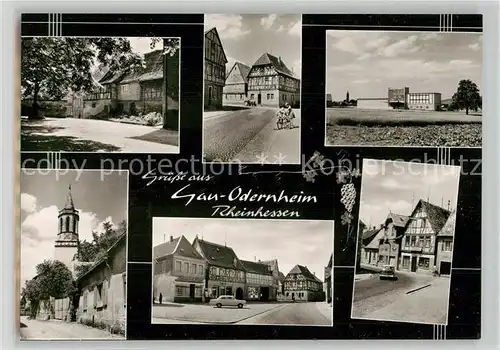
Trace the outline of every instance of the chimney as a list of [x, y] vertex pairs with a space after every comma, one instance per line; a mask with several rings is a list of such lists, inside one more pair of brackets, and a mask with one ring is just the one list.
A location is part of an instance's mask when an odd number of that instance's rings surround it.
[[170, 242], [173, 242], [173, 236], [171, 234], [170, 238]]

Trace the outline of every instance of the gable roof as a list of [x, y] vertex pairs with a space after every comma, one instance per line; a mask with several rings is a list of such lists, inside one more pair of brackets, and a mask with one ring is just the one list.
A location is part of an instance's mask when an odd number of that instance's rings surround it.
[[259, 274], [264, 275], [272, 275], [272, 273], [270, 269], [270, 266], [264, 263], [252, 262], [253, 261], [240, 260], [242, 264], [247, 272]]
[[173, 254], [177, 246], [180, 239], [180, 237], [176, 237], [178, 238], [173, 238], [170, 240], [166, 242], [160, 244], [154, 247], [154, 253], [153, 251], [154, 258], [164, 257], [165, 256]]
[[387, 222], [387, 219], [392, 219], [393, 225], [397, 227], [404, 228], [406, 225], [410, 217], [403, 215], [390, 212], [386, 220]]
[[244, 64], [240, 62], [236, 62], [235, 65], [235, 66], [237, 65], [246, 84], [248, 81], [248, 75], [250, 71], [251, 67]]
[[280, 281], [283, 281], [285, 279], [285, 275], [280, 271], [279, 273], [279, 277]]
[[378, 249], [378, 245], [379, 245], [377, 237], [380, 238], [383, 234], [382, 228], [378, 226], [378, 228], [370, 230], [364, 232], [362, 237], [362, 241], [364, 248], [373, 249]]
[[332, 267], [333, 263], [333, 253], [332, 253], [328, 262], [327, 267], [330, 268]]
[[232, 248], [214, 243], [203, 240], [196, 237], [193, 243], [194, 247], [197, 243], [201, 250], [201, 254], [210, 265], [236, 269], [245, 271], [245, 268], [237, 256]]
[[454, 210], [449, 216], [446, 222], [439, 233], [438, 234], [439, 237], [453, 237], [455, 232], [456, 216], [456, 210]]
[[421, 207], [426, 213], [430, 224], [435, 234], [439, 233], [443, 227], [447, 220], [450, 215], [449, 211], [445, 209], [427, 202], [421, 199], [420, 199], [413, 211], [406, 225], [407, 227], [417, 211]]
[[84, 277], [88, 275], [93, 271], [99, 266], [105, 263], [106, 263], [108, 256], [116, 249], [123, 244], [124, 246], [126, 243], [126, 238], [127, 234], [125, 233], [117, 237], [117, 238], [115, 242], [106, 252], [102, 257], [102, 258], [94, 263], [84, 274], [77, 278], [77, 282], [81, 281]]
[[299, 274], [303, 275], [306, 279], [315, 282], [322, 283], [322, 281], [312, 273], [309, 270], [306, 266], [299, 265], [295, 265], [290, 272], [289, 272], [287, 276], [294, 274]]
[[223, 45], [217, 30], [216, 27], [212, 27], [211, 29], [205, 31], [204, 36], [205, 34], [205, 38], [206, 37], [208, 33], [213, 31], [215, 34], [221, 45], [221, 47], [225, 62], [226, 63], [228, 62]]
[[295, 79], [297, 79], [297, 78], [293, 72], [289, 69], [281, 59], [268, 53], [264, 53], [263, 55], [259, 57], [253, 65], [254, 66], [268, 65], [272, 65], [275, 70], [280, 73], [286, 75]]

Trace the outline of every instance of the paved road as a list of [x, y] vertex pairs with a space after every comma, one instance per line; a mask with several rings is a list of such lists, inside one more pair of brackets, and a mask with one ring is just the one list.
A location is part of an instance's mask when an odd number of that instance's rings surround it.
[[329, 318], [323, 313], [318, 310], [317, 303], [310, 302], [306, 303], [294, 303], [282, 305], [281, 307], [273, 309], [267, 312], [236, 323], [239, 324], [268, 324], [291, 325], [321, 325], [328, 326], [332, 324], [331, 317]]
[[155, 127], [89, 119], [65, 118], [47, 118], [40, 121], [33, 121], [23, 120], [21, 125], [22, 145], [22, 151], [67, 151], [145, 153], [179, 153], [179, 147], [174, 145], [135, 139], [152, 133], [162, 128]]
[[215, 114], [204, 118], [204, 147], [205, 159], [210, 162], [214, 161], [252, 163], [261, 163], [261, 159], [265, 158], [265, 163], [286, 164], [300, 164], [300, 110], [294, 110], [295, 118], [294, 123], [297, 127], [293, 129], [277, 130], [276, 125], [275, 109], [259, 107], [239, 110], [226, 113]]
[[379, 295], [389, 292], [395, 291], [399, 289], [410, 289], [412, 285], [418, 281], [416, 277], [409, 274], [401, 273], [396, 273], [398, 280], [394, 281], [388, 280], [380, 280], [379, 275], [375, 274], [372, 278], [356, 281], [355, 283], [354, 302]]
[[54, 320], [45, 321], [39, 320], [29, 320], [25, 317], [21, 317], [21, 322], [27, 326], [20, 329], [21, 339], [40, 340], [50, 340], [55, 339], [59, 340], [68, 339], [84, 339], [88, 340], [93, 339], [106, 339], [117, 340], [124, 339], [124, 336], [115, 335], [103, 330], [98, 329], [75, 323], [71, 323]]
[[292, 324], [315, 325], [332, 325], [332, 306], [324, 302], [295, 303], [269, 302], [267, 303], [249, 303], [243, 309], [233, 308], [217, 308], [207, 305], [193, 305], [187, 304], [180, 307], [154, 305], [152, 323], [173, 324], [272, 324]]
[[[414, 274], [401, 274], [399, 279], [400, 283], [385, 281], [378, 281], [378, 277], [360, 281], [355, 283], [354, 301], [352, 309], [352, 318], [359, 318], [376, 320], [410, 322], [419, 323], [445, 323], [448, 309], [449, 278], [443, 277], [437, 277]], [[409, 295], [406, 293], [412, 291]]]

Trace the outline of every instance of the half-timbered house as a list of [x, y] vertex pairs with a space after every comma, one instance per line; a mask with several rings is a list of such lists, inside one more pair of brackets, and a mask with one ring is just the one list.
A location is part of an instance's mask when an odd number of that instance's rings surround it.
[[453, 250], [453, 243], [455, 230], [456, 216], [456, 210], [454, 210], [449, 216], [445, 224], [437, 236], [436, 263], [436, 267], [440, 275], [450, 275], [451, 273], [452, 260]]
[[248, 66], [240, 62], [236, 62], [228, 73], [223, 90], [223, 105], [243, 105], [247, 98], [248, 86], [248, 80], [247, 80], [251, 67]]
[[384, 237], [384, 231], [382, 226], [376, 227], [375, 226], [361, 233], [362, 236], [360, 241], [361, 247], [360, 252], [361, 256], [359, 258], [361, 267], [367, 268], [372, 267], [377, 267], [379, 259], [379, 248], [380, 242]]
[[384, 235], [379, 245], [379, 257], [378, 261], [379, 265], [388, 265], [392, 266], [396, 269], [398, 269], [400, 257], [400, 250], [401, 240], [403, 236], [405, 227], [408, 220], [408, 216], [403, 215], [390, 212], [384, 223], [383, 232], [384, 230]]
[[405, 227], [401, 250], [401, 270], [407, 270], [413, 272], [425, 272], [432, 273], [435, 265], [437, 235], [441, 230], [450, 216], [450, 211], [422, 200], [420, 200], [414, 209]]
[[276, 300], [276, 289], [274, 286], [273, 274], [269, 265], [261, 262], [256, 262], [241, 260], [241, 262], [245, 268], [246, 284], [246, 295], [245, 299], [250, 301], [254, 300], [265, 301]]
[[217, 30], [215, 27], [205, 32], [205, 46], [204, 59], [205, 63], [204, 70], [204, 109], [217, 109], [222, 107], [223, 93], [223, 89], [226, 78], [226, 64], [228, 61], [223, 48], [222, 43], [218, 34]]
[[324, 280], [326, 297], [327, 302], [330, 303], [332, 300], [332, 296], [333, 286], [332, 279], [333, 267], [332, 269], [333, 263], [333, 254], [332, 254], [324, 271], [324, 276], [325, 276]]
[[206, 263], [202, 256], [197, 252], [187, 239], [183, 235], [175, 239], [171, 236], [168, 241], [154, 247], [153, 286], [153, 300], [158, 303], [169, 302], [185, 302], [202, 301], [205, 284]]
[[246, 282], [245, 272], [245, 268], [232, 248], [203, 240], [196, 237], [192, 245], [195, 249], [204, 259], [207, 265], [207, 271], [205, 277], [205, 286], [208, 298], [216, 298], [221, 295], [232, 295], [239, 299], [244, 299], [244, 294]]
[[258, 58], [252, 66], [248, 76], [248, 99], [255, 102], [257, 105], [266, 106], [278, 107], [287, 103], [296, 108], [300, 105], [300, 81], [281, 59], [268, 53], [264, 53], [261, 57]]
[[325, 297], [325, 293], [323, 291], [323, 282], [311, 272], [306, 266], [297, 265], [285, 276], [284, 286], [285, 300], [306, 301], [324, 301]]
[[[129, 115], [146, 114], [150, 112], [164, 113], [164, 126], [175, 129], [178, 127], [179, 98], [179, 50], [172, 55], [164, 55], [161, 49], [144, 54], [145, 68], [129, 69], [125, 68], [119, 71], [107, 71], [98, 81], [98, 87], [85, 97], [83, 105], [83, 118], [100, 118], [105, 119], [123, 114]], [[166, 71], [166, 83], [163, 77]]]

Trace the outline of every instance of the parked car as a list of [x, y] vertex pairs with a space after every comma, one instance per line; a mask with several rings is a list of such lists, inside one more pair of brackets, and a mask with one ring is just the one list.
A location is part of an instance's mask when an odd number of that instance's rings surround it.
[[256, 106], [256, 101], [252, 100], [247, 100], [243, 102], [245, 103], [244, 104], [247, 106]]
[[396, 276], [394, 267], [389, 265], [385, 265], [385, 267], [384, 265], [381, 272], [380, 273], [380, 277], [379, 275], [380, 280], [385, 280], [383, 279], [390, 280], [397, 280], [397, 276]]
[[231, 295], [222, 295], [215, 299], [211, 299], [209, 303], [210, 305], [214, 305], [218, 308], [229, 306], [241, 308], [246, 304], [246, 300], [240, 300]]

